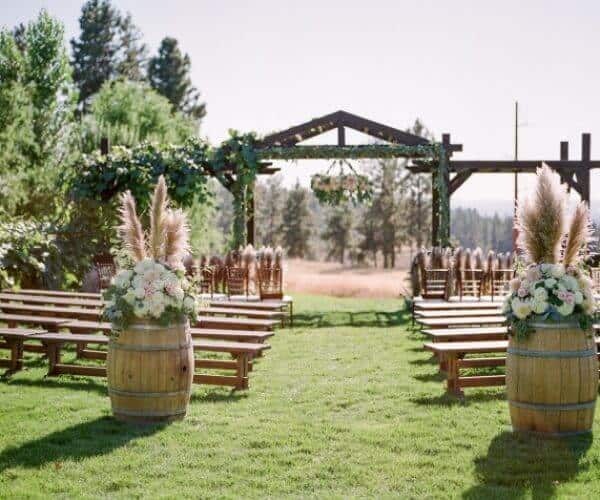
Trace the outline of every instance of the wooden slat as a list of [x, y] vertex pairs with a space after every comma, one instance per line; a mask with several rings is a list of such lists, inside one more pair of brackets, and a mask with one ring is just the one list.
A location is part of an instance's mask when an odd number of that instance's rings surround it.
[[284, 317], [285, 313], [278, 311], [268, 311], [237, 308], [215, 307], [207, 307], [199, 309], [198, 313], [202, 315], [214, 315], [237, 316], [258, 319], [276, 319]]
[[42, 296], [75, 298], [88, 299], [100, 300], [102, 298], [100, 293], [76, 292], [53, 290], [29, 289], [14, 290], [10, 289], [6, 289], [1, 292], [2, 293], [20, 294], [27, 295], [42, 295]]
[[51, 304], [69, 306], [94, 307], [103, 307], [103, 300], [67, 298], [43, 296], [39, 295], [9, 294], [11, 293], [0, 293], [0, 300], [20, 302], [31, 304]]
[[501, 325], [506, 323], [506, 318], [503, 316], [472, 316], [474, 317], [448, 318], [434, 318], [430, 319], [426, 318], [417, 318], [416, 321], [424, 326], [431, 328], [445, 328], [454, 326], [459, 327], [459, 326], [494, 325]]
[[440, 318], [480, 317], [485, 316], [497, 316], [501, 315], [501, 308], [499, 307], [495, 309], [475, 309], [430, 311], [424, 310], [415, 311], [415, 316], [421, 318], [427, 319]]
[[502, 357], [488, 358], [477, 358], [461, 359], [457, 360], [459, 368], [475, 368], [492, 367], [505, 366], [506, 362], [506, 358]]
[[194, 374], [193, 382], [197, 384], [216, 385], [238, 387], [240, 384], [240, 382], [246, 385], [248, 384], [248, 377], [243, 377], [241, 379], [235, 376], [218, 375], [198, 374]]
[[481, 375], [479, 376], [474, 376], [458, 377], [458, 383], [459, 387], [463, 388], [470, 387], [479, 387], [500, 386], [505, 385], [505, 375]]
[[92, 320], [101, 318], [102, 314], [101, 310], [89, 308], [89, 309], [77, 307], [61, 307], [45, 306], [15, 303], [11, 303], [0, 301], [0, 310], [7, 313], [14, 314], [20, 314], [41, 315], [61, 317], [73, 319], [85, 319]]

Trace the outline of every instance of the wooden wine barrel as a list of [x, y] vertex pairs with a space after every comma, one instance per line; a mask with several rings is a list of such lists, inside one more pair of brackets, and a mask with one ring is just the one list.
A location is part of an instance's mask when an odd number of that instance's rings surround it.
[[120, 420], [142, 423], [149, 423], [182, 419], [186, 414], [191, 392], [194, 368], [193, 349], [188, 322], [163, 328], [151, 322], [135, 322], [109, 343], [107, 361], [108, 390], [114, 416]]
[[535, 329], [526, 340], [519, 340], [512, 336], [509, 341], [506, 363], [506, 376], [507, 394], [513, 431], [540, 433], [546, 435], [565, 436], [591, 432], [598, 389], [598, 362], [597, 349], [592, 333], [582, 331], [576, 323], [568, 322], [539, 322], [532, 325]]

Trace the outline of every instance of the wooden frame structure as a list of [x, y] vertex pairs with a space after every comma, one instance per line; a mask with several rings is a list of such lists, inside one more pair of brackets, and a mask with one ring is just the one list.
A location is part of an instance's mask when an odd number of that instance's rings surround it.
[[[340, 110], [278, 132], [267, 135], [260, 141], [257, 152], [262, 159], [305, 159], [370, 158], [395, 157], [414, 158], [432, 155], [426, 154], [420, 155], [414, 152], [395, 151], [393, 146], [420, 147], [435, 146], [431, 142], [424, 138], [362, 117], [345, 111]], [[363, 146], [364, 156], [361, 150], [361, 146], [352, 146], [353, 155], [348, 152], [349, 146], [346, 142], [346, 128], [361, 132], [387, 144], [382, 144]], [[335, 129], [337, 130], [337, 144], [333, 146], [305, 145], [298, 145], [303, 141], [320, 135]], [[450, 143], [450, 134], [443, 134], [443, 151], [449, 158], [453, 152], [462, 151], [462, 145], [455, 145]], [[249, 208], [248, 229], [248, 240], [251, 244], [254, 240], [254, 224], [252, 218], [254, 209], [252, 200]], [[439, 220], [439, 211], [433, 214]], [[278, 153], [271, 157], [275, 149]], [[436, 191], [433, 196], [438, 196]]]
[[[596, 168], [600, 168], [600, 161], [591, 159], [591, 134], [583, 133], [581, 137], [581, 160], [569, 160], [569, 143], [565, 141], [560, 142], [560, 155], [559, 160], [454, 160], [450, 158], [453, 152], [459, 150], [453, 147], [447, 149], [449, 159], [448, 164], [447, 174], [442, 181], [446, 187], [448, 192], [446, 211], [450, 211], [450, 197], [475, 173], [533, 173], [545, 163], [555, 170], [560, 176], [563, 183], [567, 184], [568, 188], [575, 190], [589, 206], [590, 200], [590, 170]], [[441, 202], [435, 187], [433, 194], [432, 205], [432, 242], [434, 246], [449, 239], [450, 234], [440, 234], [438, 223]], [[412, 173], [430, 173], [432, 177], [432, 186], [436, 186], [437, 167], [428, 161], [414, 160], [408, 168]], [[442, 143], [445, 147], [450, 145], [450, 134], [444, 134]]]

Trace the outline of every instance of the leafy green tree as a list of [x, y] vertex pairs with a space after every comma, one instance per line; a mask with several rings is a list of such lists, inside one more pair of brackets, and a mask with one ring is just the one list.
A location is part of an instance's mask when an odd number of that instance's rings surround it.
[[[3, 179], [3, 183], [12, 184], [12, 212], [23, 213], [31, 215], [52, 213], [52, 208], [58, 201], [56, 181], [61, 167], [66, 168], [71, 151], [72, 127], [75, 93], [72, 85], [71, 72], [64, 42], [64, 32], [62, 24], [42, 10], [36, 19], [28, 24], [25, 29], [19, 28], [17, 37], [5, 30], [0, 35], [0, 126], [0, 141], [3, 163], [0, 173], [8, 176]], [[5, 208], [11, 203], [7, 200], [2, 201]]]
[[171, 102], [174, 110], [182, 112], [192, 117], [199, 122], [206, 114], [205, 104], [200, 101], [200, 94], [192, 84], [190, 73], [191, 62], [188, 54], [182, 53], [175, 38], [165, 37], [161, 42], [157, 55], [151, 58], [148, 65], [148, 79], [152, 87]]
[[110, 0], [88, 0], [83, 6], [79, 20], [80, 36], [71, 40], [73, 59], [74, 79], [79, 90], [79, 100], [83, 109], [87, 109], [91, 96], [98, 92], [105, 82], [120, 76], [133, 80], [140, 80], [144, 77], [143, 66], [143, 60], [145, 56], [145, 47], [140, 41], [141, 35], [133, 23], [130, 15], [123, 17], [117, 9], [112, 6]]
[[311, 222], [310, 213], [308, 209], [308, 191], [300, 186], [298, 181], [293, 189], [289, 191], [283, 213], [283, 219], [281, 227], [282, 240], [286, 253], [290, 257], [297, 257], [301, 258], [308, 257], [311, 252], [309, 240], [311, 235]]
[[328, 244], [329, 248], [327, 259], [335, 259], [344, 265], [345, 255], [351, 244], [353, 220], [352, 213], [349, 206], [339, 206], [331, 209], [326, 222], [326, 227], [321, 236]]
[[154, 141], [164, 143], [182, 143], [196, 132], [192, 121], [180, 113], [172, 112], [171, 106], [167, 99], [157, 93], [145, 83], [120, 80], [113, 80], [104, 83], [99, 92], [94, 96], [90, 105], [90, 113], [82, 120], [81, 149], [88, 153], [97, 149], [101, 137], [108, 137], [112, 145], [120, 145], [133, 146], [143, 141]]

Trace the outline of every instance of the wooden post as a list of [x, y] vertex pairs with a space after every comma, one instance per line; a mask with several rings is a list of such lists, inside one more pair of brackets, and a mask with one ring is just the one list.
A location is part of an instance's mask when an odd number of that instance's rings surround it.
[[432, 246], [438, 246], [440, 241], [439, 236], [439, 194], [437, 186], [437, 179], [438, 175], [437, 168], [434, 167], [432, 170], [432, 235]]
[[109, 154], [110, 148], [109, 139], [106, 137], [102, 137], [100, 141], [100, 154], [104, 156]]
[[442, 134], [442, 144], [444, 148], [446, 156], [445, 160], [447, 167], [446, 171], [442, 180], [445, 186], [445, 190], [447, 196], [445, 200], [440, 200], [440, 202], [445, 203], [446, 207], [440, 207], [440, 215], [443, 209], [447, 212], [447, 226], [444, 231], [444, 234], [440, 234], [439, 238], [440, 240], [440, 244], [448, 245], [450, 238], [450, 228], [451, 224], [450, 209], [450, 181], [449, 166], [450, 158], [452, 155], [450, 133]]
[[[560, 141], [560, 161], [568, 161], [569, 155], [569, 145], [568, 141]], [[570, 184], [568, 184], [567, 181], [573, 175], [572, 172], [563, 172], [562, 169], [559, 172], [559, 174], [563, 183], [567, 183], [567, 189], [570, 193]]]
[[589, 162], [591, 158], [591, 133], [582, 133], [581, 160], [582, 164], [577, 171], [577, 178], [578, 182], [581, 187], [581, 193], [580, 193], [582, 200], [586, 202], [589, 208], [590, 204], [590, 175]]
[[250, 244], [254, 246], [255, 242], [255, 213], [254, 184], [247, 186], [246, 211], [246, 244]]
[[338, 130], [338, 146], [344, 146], [346, 145], [345, 138], [345, 130], [344, 126], [339, 126], [337, 130]]

